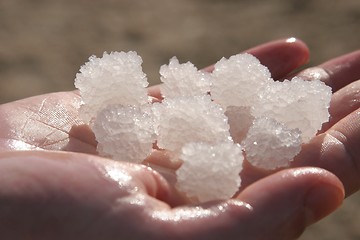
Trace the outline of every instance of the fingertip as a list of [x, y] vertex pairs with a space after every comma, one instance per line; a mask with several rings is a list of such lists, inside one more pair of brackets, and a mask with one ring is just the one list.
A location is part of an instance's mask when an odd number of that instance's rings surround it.
[[152, 101], [153, 102], [158, 102], [162, 100], [163, 98], [161, 94], [160, 87], [160, 85], [153, 85], [155, 86], [151, 86], [147, 88], [148, 95], [153, 98]]
[[309, 48], [305, 42], [303, 40], [295, 38], [296, 37], [291, 37], [287, 39], [284, 41], [296, 51], [298, 51], [300, 58], [299, 57], [299, 62], [300, 66], [308, 63], [310, 58], [310, 52]]
[[[174, 172], [170, 170], [163, 169], [162, 171], [158, 167], [155, 171], [152, 167], [141, 166], [147, 171], [140, 173], [139, 177], [142, 179], [143, 184], [145, 185], [147, 194], [150, 196], [167, 204], [171, 207], [174, 207], [190, 203], [189, 202], [188, 199], [174, 187], [174, 185], [166, 177], [173, 178], [174, 176]], [[171, 174], [171, 177], [167, 176]]]
[[308, 210], [306, 213], [306, 218], [307, 226], [318, 221], [328, 215], [334, 211], [342, 204], [345, 194], [343, 188], [339, 186], [336, 182], [335, 184], [321, 184], [309, 190], [305, 201], [305, 205]]
[[[271, 41], [257, 46], [244, 51], [253, 55], [258, 58], [260, 62], [264, 65], [268, 67], [274, 79], [280, 79], [286, 76], [295, 70], [299, 67], [305, 64], [309, 61], [309, 49], [307, 45], [301, 40], [294, 37], [289, 38]], [[162, 98], [159, 87], [159, 85], [148, 87], [148, 94], [151, 96], [161, 100]], [[214, 69], [214, 65], [210, 65], [210, 66], [203, 68], [202, 71], [208, 72], [212, 72]]]
[[[305, 168], [288, 169], [280, 171], [262, 179], [252, 184], [246, 188], [238, 195], [238, 199], [247, 203], [252, 207], [255, 217], [261, 215], [264, 223], [261, 227], [272, 233], [275, 236], [285, 236], [289, 238], [299, 236], [306, 227], [328, 215], [341, 205], [344, 195], [344, 189], [340, 180], [333, 174], [323, 169], [311, 167], [303, 167]], [[271, 224], [266, 224], [266, 222], [271, 222]]]
[[289, 37], [291, 38], [277, 40], [269, 42], [246, 51], [254, 55], [259, 59], [262, 64], [268, 67], [274, 79], [279, 79], [283, 78], [304, 64], [308, 63], [310, 54], [308, 46], [301, 40], [294, 37]]
[[310, 183], [304, 184], [304, 190], [307, 194], [304, 194], [305, 218], [306, 225], [310, 225], [314, 223], [328, 215], [338, 208], [342, 203], [345, 197], [345, 191], [344, 187], [342, 183], [337, 176], [330, 172], [326, 170], [321, 168], [311, 167], [303, 167], [305, 168], [293, 169], [288, 173], [294, 178], [300, 180]]
[[360, 78], [360, 50], [359, 50], [331, 59], [315, 67], [312, 67], [298, 73], [297, 76], [310, 80], [314, 80], [314, 79], [323, 81], [324, 83], [332, 88], [333, 92], [335, 92], [349, 84], [356, 81]]
[[302, 65], [308, 63], [310, 55], [310, 51], [309, 48], [306, 43], [302, 40], [298, 38], [294, 37], [288, 37], [290, 38], [278, 39], [263, 45], [265, 46], [267, 45], [279, 50], [280, 49], [285, 53], [291, 53], [297, 57], [297, 64]]

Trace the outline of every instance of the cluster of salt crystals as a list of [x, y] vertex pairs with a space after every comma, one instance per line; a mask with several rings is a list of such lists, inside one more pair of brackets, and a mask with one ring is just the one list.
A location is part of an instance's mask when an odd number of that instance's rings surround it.
[[177, 182], [177, 186], [191, 198], [194, 198], [199, 201], [205, 201], [222, 198], [231, 198], [238, 190], [241, 182], [240, 179], [239, 174], [242, 168], [241, 162], [243, 158], [241, 145], [228, 142], [224, 142], [216, 144], [211, 144], [199, 142], [193, 142], [184, 144], [180, 158], [184, 161], [181, 167], [177, 172], [178, 177]]
[[267, 169], [272, 169], [275, 167], [284, 167], [288, 166], [289, 162], [300, 150], [301, 138], [300, 136], [301, 132], [297, 129], [288, 129], [284, 124], [280, 123], [273, 119], [265, 117], [261, 117], [255, 119], [252, 125], [249, 129], [245, 139], [242, 143], [245, 150], [246, 148], [246, 155], [247, 159], [250, 159], [252, 164]]
[[271, 78], [269, 70], [264, 66], [253, 56], [249, 54], [238, 54], [227, 59], [223, 58], [216, 64], [213, 73], [213, 80], [210, 91], [213, 100], [227, 107], [227, 113], [230, 125], [230, 133], [234, 141], [242, 144], [248, 161], [253, 165], [265, 169], [274, 169], [288, 166], [291, 160], [300, 152], [302, 143], [309, 141], [329, 118], [329, 109], [332, 89], [319, 80], [306, 81], [296, 77], [291, 80], [275, 81]]
[[152, 150], [153, 145], [155, 138], [153, 115], [149, 104], [138, 107], [134, 106], [125, 106], [117, 104], [118, 105], [109, 105], [100, 111], [97, 115], [96, 119], [92, 125], [92, 129], [98, 142], [97, 150], [101, 155], [106, 156], [115, 160], [129, 161], [137, 163], [141, 163], [149, 154]]
[[97, 112], [101, 110], [110, 104], [131, 105], [139, 106], [148, 102], [147, 90], [148, 82], [146, 76], [142, 70], [142, 58], [135, 52], [131, 51], [127, 53], [123, 52], [113, 52], [109, 54], [105, 52], [101, 58], [91, 56], [86, 64], [81, 67], [80, 72], [76, 75], [75, 86], [79, 89], [82, 98], [83, 104], [80, 110], [80, 116], [84, 121], [89, 122], [96, 116]]
[[319, 81], [304, 81], [298, 78], [283, 83], [272, 80], [269, 70], [250, 54], [238, 54], [227, 59], [223, 58], [216, 64], [213, 73], [202, 72], [189, 62], [181, 64], [174, 56], [167, 65], [162, 66], [160, 70], [162, 84], [161, 91], [165, 99], [160, 103], [149, 104], [146, 93], [146, 77], [141, 68], [142, 59], [134, 52], [114, 52], [109, 54], [105, 53], [102, 58], [91, 57], [89, 62], [82, 67], [76, 77], [75, 84], [80, 91], [83, 101], [80, 113], [84, 120], [89, 123], [96, 136], [99, 154], [119, 160], [141, 162], [150, 154], [154, 143], [160, 148], [169, 151], [174, 160], [182, 160], [183, 164], [177, 172], [178, 179], [177, 188], [186, 193], [189, 198], [205, 201], [230, 197], [241, 187], [239, 174], [242, 168], [243, 151], [251, 164], [264, 169], [274, 169], [287, 166], [300, 149], [301, 143], [310, 139], [329, 117], [328, 110], [331, 94], [331, 89]]
[[200, 95], [189, 97], [180, 96], [180, 97], [164, 99], [161, 103], [155, 103], [153, 110], [157, 120], [157, 126], [156, 130], [157, 136], [157, 146], [161, 149], [165, 149], [173, 153], [175, 160], [179, 155], [183, 146], [189, 142], [201, 142], [213, 144], [229, 141], [231, 141], [227, 119], [224, 113], [224, 109], [220, 106], [212, 101], [209, 95]]

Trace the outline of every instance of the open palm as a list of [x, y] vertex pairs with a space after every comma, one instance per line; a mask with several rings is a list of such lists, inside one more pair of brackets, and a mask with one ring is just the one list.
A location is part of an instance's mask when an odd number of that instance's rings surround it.
[[[220, 239], [291, 239], [299, 236], [306, 226], [315, 222], [328, 214], [341, 204], [344, 192], [349, 195], [360, 188], [360, 180], [357, 165], [360, 161], [358, 145], [360, 141], [360, 81], [355, 81], [360, 78], [360, 52], [355, 52], [298, 73], [302, 77], [312, 79], [317, 77], [333, 88], [334, 92], [330, 108], [331, 118], [329, 123], [324, 126], [322, 132], [309, 143], [304, 146], [303, 150], [293, 163], [293, 168], [274, 173], [261, 171], [246, 164], [242, 176], [244, 184], [243, 190], [233, 199], [196, 205], [191, 205], [158, 173], [142, 165], [116, 162], [96, 156], [96, 141], [92, 131], [77, 117], [80, 98], [76, 91], [47, 94], [0, 105], [0, 239], [145, 239]], [[268, 66], [275, 79], [282, 79], [308, 60], [308, 50], [302, 42], [281, 40], [259, 46], [247, 51], [258, 57], [263, 64]], [[149, 95], [160, 98], [159, 87], [149, 87]], [[151, 161], [156, 163], [156, 156]], [[211, 71], [212, 67], [205, 69]]]

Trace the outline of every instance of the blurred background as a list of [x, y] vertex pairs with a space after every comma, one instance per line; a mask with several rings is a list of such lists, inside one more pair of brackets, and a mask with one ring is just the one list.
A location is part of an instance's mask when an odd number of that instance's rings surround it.
[[[81, 65], [93, 54], [100, 56], [105, 51], [135, 50], [141, 55], [144, 61], [143, 67], [152, 85], [159, 82], [158, 68], [176, 54], [181, 61], [190, 61], [200, 68], [213, 63], [223, 56], [229, 56], [261, 43], [279, 38], [296, 37], [306, 41], [311, 51], [311, 60], [309, 65], [316, 65], [326, 60], [355, 50], [360, 49], [360, 1], [356, 0], [275, 0], [271, 1], [245, 0], [241, 1], [231, 0], [165, 0], [148, 0], [144, 1], [128, 0], [108, 0], [96, 1], [74, 0], [0, 0], [0, 104], [38, 94], [56, 91], [74, 90], [73, 81]], [[308, 229], [300, 239], [360, 239], [360, 229], [357, 223], [360, 218], [360, 195], [358, 194], [346, 200], [344, 206], [331, 216]]]

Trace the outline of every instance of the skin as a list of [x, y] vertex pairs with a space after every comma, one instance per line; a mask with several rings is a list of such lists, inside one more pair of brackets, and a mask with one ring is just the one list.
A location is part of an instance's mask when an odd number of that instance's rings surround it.
[[[316, 76], [333, 88], [333, 95], [330, 109], [331, 119], [314, 139], [303, 147], [302, 151], [293, 162], [291, 168], [268, 173], [245, 164], [242, 174], [243, 188], [233, 199], [192, 205], [171, 186], [171, 173], [163, 176], [146, 166], [113, 161], [96, 156], [96, 142], [94, 136], [87, 126], [78, 118], [77, 109], [81, 100], [76, 92], [64, 92], [47, 94], [0, 105], [0, 118], [2, 122], [0, 129], [0, 239], [75, 239], [80, 240], [105, 239], [296, 239], [306, 227], [321, 219], [339, 207], [344, 197], [357, 191], [360, 186], [358, 167], [360, 154], [357, 145], [360, 139], [359, 85], [360, 73], [360, 51], [328, 61], [316, 67], [307, 69], [297, 74], [310, 80]], [[309, 53], [305, 43], [295, 39], [274, 41], [246, 51], [258, 57], [262, 63], [268, 66], [274, 78], [283, 79], [308, 61]], [[155, 152], [147, 162], [169, 168], [161, 153]], [[160, 99], [158, 86], [149, 88], [149, 95]], [[205, 69], [211, 71], [211, 66]]]

